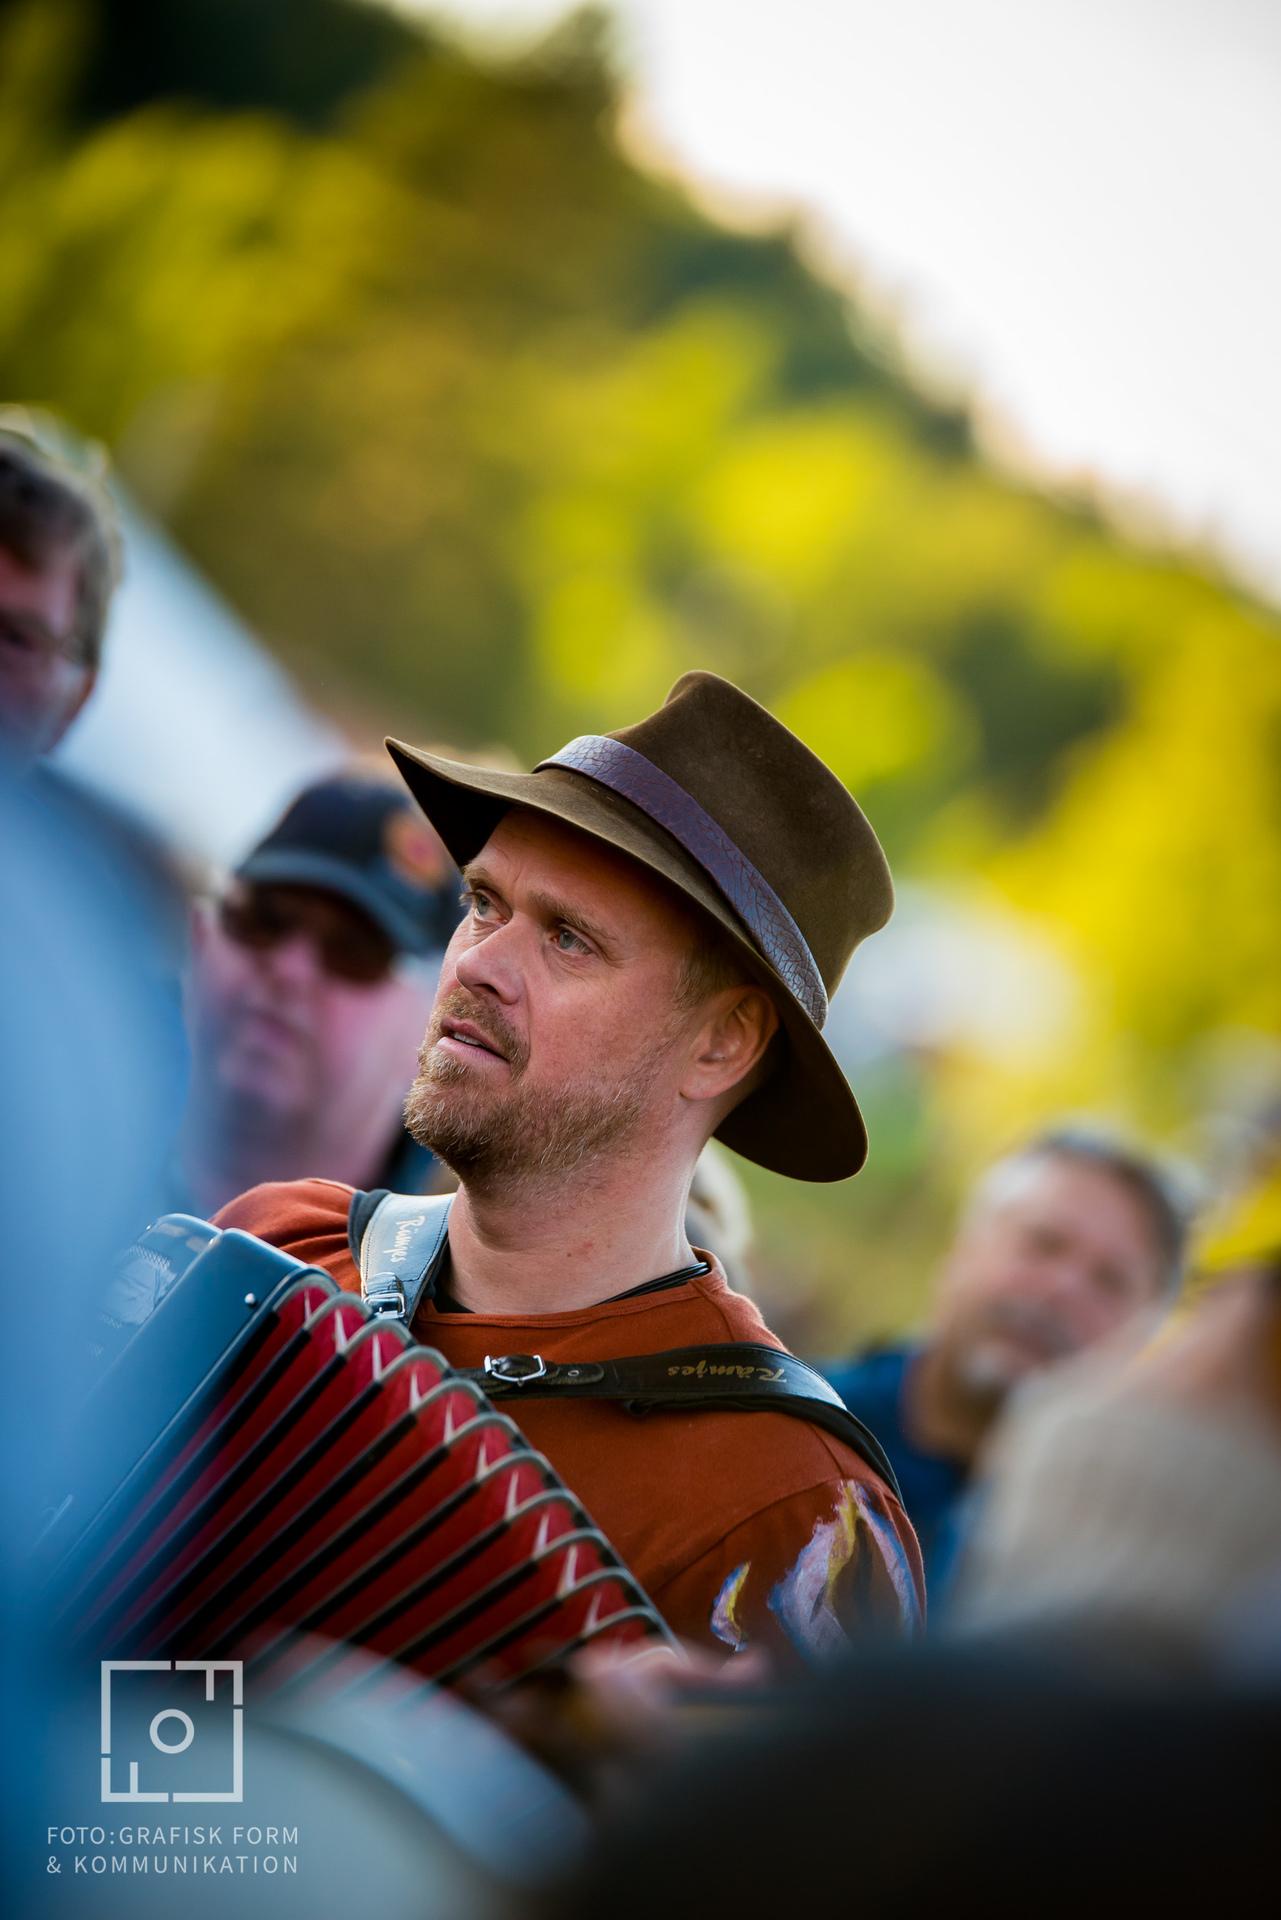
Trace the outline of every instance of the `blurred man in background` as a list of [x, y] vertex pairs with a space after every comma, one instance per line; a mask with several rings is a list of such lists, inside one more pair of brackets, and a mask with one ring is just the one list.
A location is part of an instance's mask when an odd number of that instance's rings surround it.
[[941, 1269], [932, 1325], [922, 1340], [872, 1348], [826, 1371], [851, 1410], [877, 1433], [890, 1456], [921, 1543], [932, 1598], [943, 1591], [960, 1541], [962, 1501], [982, 1445], [1012, 1391], [1033, 1375], [1109, 1338], [1135, 1317], [1158, 1308], [1178, 1285], [1187, 1221], [1166, 1177], [1154, 1162], [1089, 1133], [1059, 1132], [1038, 1137], [992, 1167], [978, 1183]]
[[108, 608], [118, 573], [118, 535], [105, 493], [48, 453], [6, 416], [0, 419], [0, 749], [16, 766], [26, 766], [56, 746], [90, 697], [96, 681]]
[[67, 838], [114, 876], [133, 914], [136, 964], [148, 972], [154, 990], [171, 1003], [175, 1051], [181, 1053], [176, 991], [187, 916], [187, 887], [174, 852], [134, 815], [48, 759], [87, 704], [97, 685], [112, 598], [122, 570], [122, 541], [101, 450], [81, 442], [62, 422], [19, 408], [0, 408], [0, 772], [19, 777]]
[[238, 868], [221, 897], [197, 908], [188, 992], [192, 1087], [164, 1209], [210, 1214], [236, 1194], [263, 1181], [319, 1176], [361, 1187], [421, 1192], [440, 1184], [438, 1164], [403, 1130], [402, 1109], [433, 998], [441, 954], [459, 916], [457, 877], [443, 849], [405, 792], [374, 776], [346, 774], [309, 786]]
[[995, 1637], [1037, 1632], [1177, 1677], [1217, 1668], [1233, 1675], [1281, 1680], [1281, 1165], [1273, 1165], [1227, 1207], [1196, 1253], [1194, 1305], [1167, 1334], [1136, 1355], [1105, 1353], [1021, 1398], [987, 1452], [982, 1512], [967, 1551], [954, 1614], [959, 1624]]

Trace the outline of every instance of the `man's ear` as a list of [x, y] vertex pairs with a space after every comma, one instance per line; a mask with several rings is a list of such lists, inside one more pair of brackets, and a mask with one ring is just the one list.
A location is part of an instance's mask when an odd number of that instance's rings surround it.
[[762, 988], [746, 984], [723, 989], [709, 999], [691, 1045], [688, 1067], [680, 1091], [691, 1100], [717, 1100], [734, 1091], [753, 1074], [762, 1061], [780, 1022], [772, 997]]

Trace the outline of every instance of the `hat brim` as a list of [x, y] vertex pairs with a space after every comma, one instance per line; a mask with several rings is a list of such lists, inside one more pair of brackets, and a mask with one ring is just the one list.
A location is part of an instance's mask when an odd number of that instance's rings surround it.
[[568, 823], [634, 859], [670, 883], [711, 916], [740, 945], [751, 972], [771, 988], [786, 1042], [770, 1079], [728, 1116], [715, 1137], [746, 1159], [790, 1178], [831, 1183], [858, 1173], [867, 1156], [867, 1133], [854, 1094], [820, 1030], [746, 933], [736, 915], [706, 873], [671, 835], [627, 800], [582, 774], [552, 766], [533, 774], [476, 768], [388, 739], [388, 751], [414, 797], [460, 869], [476, 856], [510, 806], [523, 806]]
[[308, 887], [332, 893], [365, 913], [401, 953], [420, 956], [432, 950], [421, 929], [410, 915], [401, 913], [353, 867], [326, 855], [292, 850], [271, 850], [252, 855], [236, 869], [236, 878], [255, 884]]

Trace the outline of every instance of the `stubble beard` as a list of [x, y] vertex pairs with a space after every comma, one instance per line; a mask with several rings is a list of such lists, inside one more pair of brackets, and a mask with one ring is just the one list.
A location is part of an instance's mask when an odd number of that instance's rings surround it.
[[[472, 1000], [453, 995], [436, 1007], [419, 1055], [419, 1072], [405, 1101], [405, 1124], [413, 1139], [439, 1157], [471, 1191], [493, 1194], [545, 1188], [586, 1176], [639, 1139], [649, 1112], [649, 1099], [664, 1053], [658, 1042], [610, 1087], [596, 1082], [541, 1091], [524, 1081], [529, 1056], [510, 1029], [497, 1030], [492, 1012], [478, 1020]], [[490, 1087], [480, 1077], [491, 1070], [441, 1052], [435, 1043], [447, 1017], [472, 1020], [504, 1047], [510, 1071], [502, 1084]]]

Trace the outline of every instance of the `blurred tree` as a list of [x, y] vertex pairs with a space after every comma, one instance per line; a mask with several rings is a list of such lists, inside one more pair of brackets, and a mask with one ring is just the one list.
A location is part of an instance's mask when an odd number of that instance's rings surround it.
[[[408, 53], [422, 47], [426, 34], [390, 11], [355, 0], [102, 0], [86, 10], [89, 53], [66, 100], [71, 121], [83, 128], [160, 100], [180, 100], [220, 109], [267, 108], [313, 128], [328, 125], [353, 95], [384, 77]], [[15, 0], [3, 0], [0, 11], [13, 11]]]

